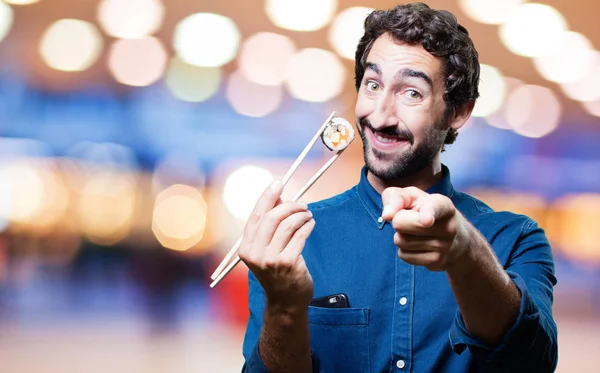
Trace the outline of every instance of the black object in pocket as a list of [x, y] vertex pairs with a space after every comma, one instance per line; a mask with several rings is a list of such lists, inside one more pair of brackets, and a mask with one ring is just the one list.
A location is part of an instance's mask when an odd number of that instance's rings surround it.
[[349, 303], [348, 298], [346, 294], [340, 293], [341, 294], [330, 295], [322, 297], [317, 298], [312, 300], [310, 305], [314, 307], [329, 308], [349, 308]]

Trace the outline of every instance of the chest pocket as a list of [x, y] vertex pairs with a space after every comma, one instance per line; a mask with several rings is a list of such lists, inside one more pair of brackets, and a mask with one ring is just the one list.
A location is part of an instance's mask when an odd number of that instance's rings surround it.
[[311, 348], [319, 358], [324, 372], [329, 373], [343, 372], [348, 373], [370, 373], [369, 340], [369, 308], [323, 308], [309, 306], [309, 320], [311, 344]]

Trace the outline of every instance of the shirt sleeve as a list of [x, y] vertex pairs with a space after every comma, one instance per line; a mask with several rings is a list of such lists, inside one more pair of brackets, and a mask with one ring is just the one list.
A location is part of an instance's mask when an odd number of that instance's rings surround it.
[[486, 372], [554, 372], [557, 364], [557, 328], [552, 316], [553, 288], [556, 283], [554, 272], [554, 263], [550, 245], [543, 230], [533, 221], [528, 219], [507, 265], [506, 271], [514, 283], [521, 295], [520, 311], [517, 319], [498, 345], [493, 346], [487, 345], [474, 337], [468, 332], [459, 310], [450, 331], [450, 343], [455, 352], [460, 354], [468, 347], [478, 365]]
[[[264, 292], [260, 284], [253, 274], [249, 270], [248, 278], [249, 284], [248, 303], [250, 312], [243, 345], [243, 353], [245, 362], [242, 368], [242, 373], [270, 373], [262, 360], [260, 355], [258, 342], [263, 321], [265, 297]], [[322, 369], [318, 358], [311, 350], [312, 368], [313, 373], [325, 373]]]

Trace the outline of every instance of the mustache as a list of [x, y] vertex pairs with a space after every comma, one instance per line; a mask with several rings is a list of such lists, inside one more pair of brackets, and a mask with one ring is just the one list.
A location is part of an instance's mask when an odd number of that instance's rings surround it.
[[364, 133], [365, 126], [375, 133], [381, 133], [385, 135], [397, 137], [404, 140], [409, 141], [412, 145], [414, 141], [414, 135], [409, 131], [405, 129], [401, 128], [397, 126], [391, 126], [383, 128], [378, 130], [373, 127], [369, 119], [365, 118], [359, 119], [359, 124]]

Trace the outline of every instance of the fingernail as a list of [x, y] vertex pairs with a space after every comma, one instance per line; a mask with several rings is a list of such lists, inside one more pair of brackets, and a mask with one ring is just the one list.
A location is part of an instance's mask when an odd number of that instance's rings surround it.
[[274, 190], [280, 189], [279, 188], [281, 184], [281, 182], [277, 179], [272, 182], [271, 187]]
[[308, 205], [306, 203], [302, 202], [298, 202], [299, 205], [304, 209], [308, 209]]
[[390, 214], [391, 214], [392, 210], [391, 206], [387, 205], [385, 206], [384, 207], [382, 212], [382, 216], [386, 216]]

